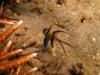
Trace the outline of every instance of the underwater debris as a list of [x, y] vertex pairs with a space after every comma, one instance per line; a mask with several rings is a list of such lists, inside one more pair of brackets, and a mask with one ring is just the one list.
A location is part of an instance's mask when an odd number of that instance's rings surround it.
[[83, 70], [82, 72], [83, 68], [83, 65], [80, 63], [75, 64], [77, 65], [72, 65], [72, 67], [69, 71], [71, 75], [84, 75]]

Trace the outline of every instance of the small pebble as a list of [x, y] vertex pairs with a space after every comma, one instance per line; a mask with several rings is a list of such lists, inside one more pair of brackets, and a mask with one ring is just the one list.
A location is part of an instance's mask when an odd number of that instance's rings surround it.
[[94, 41], [96, 41], [96, 38], [94, 37], [91, 39]]
[[96, 53], [96, 56], [100, 56], [100, 54], [98, 53]]
[[97, 74], [100, 75], [100, 73]]

